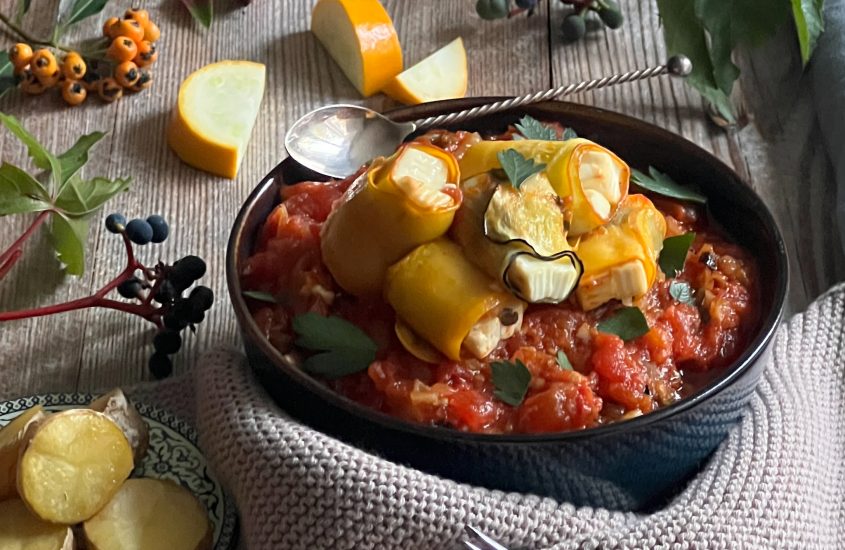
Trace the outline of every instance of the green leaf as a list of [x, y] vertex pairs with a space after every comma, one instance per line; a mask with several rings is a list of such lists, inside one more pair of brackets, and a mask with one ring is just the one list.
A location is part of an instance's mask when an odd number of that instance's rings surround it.
[[271, 294], [266, 292], [258, 291], [251, 291], [243, 291], [242, 295], [248, 298], [263, 302], [274, 304], [277, 304], [278, 302], [275, 297]]
[[648, 191], [664, 196], [697, 203], [704, 204], [707, 202], [707, 198], [703, 195], [677, 183], [672, 178], [665, 174], [650, 166], [649, 171], [650, 175], [647, 175], [635, 169], [631, 169], [631, 181], [640, 187]]
[[578, 137], [577, 133], [571, 128], [567, 126], [564, 130], [562, 137], [562, 140], [567, 140], [574, 139]]
[[656, 0], [662, 21], [665, 41], [669, 55], [684, 54], [692, 61], [693, 67], [692, 72], [685, 81], [699, 91], [719, 112], [725, 119], [732, 123], [736, 120], [728, 95], [720, 88], [714, 75], [714, 68], [708, 44], [708, 37], [704, 26], [696, 14], [696, 2], [692, 0]]
[[202, 24], [205, 28], [209, 28], [213, 20], [213, 6], [211, 0], [182, 0], [182, 2], [187, 8], [195, 20]]
[[9, 55], [7, 51], [0, 51], [0, 97], [10, 90], [15, 88], [18, 83], [18, 79], [14, 73], [14, 66], [10, 60]]
[[84, 273], [85, 247], [89, 224], [88, 220], [84, 218], [70, 218], [61, 213], [57, 212], [51, 216], [50, 239], [59, 261], [64, 264], [66, 273], [70, 275], [80, 276]]
[[74, 0], [70, 9], [60, 26], [62, 30], [89, 17], [97, 14], [102, 11], [108, 2], [108, 0]]
[[28, 152], [34, 163], [37, 167], [43, 170], [49, 170], [53, 175], [53, 181], [57, 183], [57, 188], [61, 172], [61, 167], [57, 158], [42, 145], [38, 141], [35, 137], [26, 130], [15, 117], [0, 112], [0, 122], [4, 125], [22, 142], [27, 146]]
[[557, 136], [556, 131], [552, 128], [526, 114], [515, 126], [522, 136], [527, 139], [540, 140], [557, 141]]
[[98, 209], [106, 202], [117, 194], [127, 190], [131, 182], [130, 178], [125, 179], [121, 178], [110, 180], [106, 178], [98, 177], [88, 180], [84, 180], [74, 177], [69, 180], [55, 200], [54, 204], [59, 209], [69, 215], [76, 216], [86, 215]]
[[597, 329], [602, 332], [616, 335], [626, 342], [637, 338], [645, 334], [650, 330], [646, 318], [640, 309], [633, 306], [620, 308], [611, 316], [597, 324]]
[[[98, 131], [81, 136], [72, 147], [57, 157], [61, 167], [61, 185], [64, 186], [70, 178], [76, 174], [88, 161], [88, 153], [92, 146], [101, 140], [106, 134]], [[61, 195], [62, 188], [58, 191]]]
[[684, 304], [694, 304], [694, 293], [688, 282], [674, 280], [670, 283], [669, 290], [670, 295], [677, 301]]
[[663, 243], [663, 247], [659, 256], [658, 262], [662, 270], [667, 277], [675, 277], [683, 270], [687, 255], [696, 235], [693, 231], [684, 234], [672, 237], [666, 238]]
[[41, 211], [50, 209], [50, 197], [42, 185], [30, 175], [16, 166], [4, 162], [0, 167], [0, 216]]
[[31, 6], [32, 0], [18, 0], [17, 5], [15, 12], [15, 23], [19, 25], [22, 21], [24, 17], [29, 10]]
[[556, 356], [556, 361], [559, 367], [563, 370], [567, 370], [571, 371], [574, 370], [572, 365], [565, 353], [561, 350], [558, 350]]
[[824, 14], [823, 12], [824, 0], [791, 0], [793, 17], [795, 22], [799, 43], [802, 60], [805, 66], [807, 64], [814, 50], [818, 39], [824, 30]]
[[500, 400], [512, 406], [517, 406], [521, 404], [527, 392], [531, 379], [531, 373], [527, 368], [519, 359], [514, 362], [508, 361], [497, 361], [490, 364], [492, 380], [495, 388], [494, 395]]
[[312, 312], [296, 316], [293, 320], [293, 328], [297, 335], [296, 345], [309, 350], [323, 352], [308, 357], [302, 366], [305, 370], [312, 373], [335, 378], [365, 370], [376, 357], [377, 345], [368, 335], [355, 325], [337, 316], [326, 317]]
[[513, 149], [506, 149], [498, 153], [497, 157], [503, 169], [514, 188], [519, 189], [520, 185], [530, 176], [545, 169], [547, 165], [535, 163], [533, 159], [529, 159], [524, 157], [517, 151]]

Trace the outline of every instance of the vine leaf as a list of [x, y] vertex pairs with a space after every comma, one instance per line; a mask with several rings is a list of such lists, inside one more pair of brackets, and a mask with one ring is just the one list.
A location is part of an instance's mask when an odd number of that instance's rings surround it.
[[0, 216], [42, 211], [50, 209], [49, 195], [40, 182], [24, 171], [14, 165], [4, 162], [0, 167]]
[[74, 1], [62, 22], [58, 25], [54, 34], [59, 37], [68, 27], [87, 18], [97, 14], [103, 10], [107, 4], [109, 0], [74, 0]]
[[0, 97], [10, 90], [16, 87], [19, 79], [14, 75], [14, 66], [10, 59], [7, 51], [2, 51], [0, 54]]
[[80, 276], [84, 273], [85, 257], [85, 244], [89, 226], [87, 218], [73, 218], [59, 212], [52, 212], [49, 236], [58, 259], [65, 267], [65, 272], [71, 275]]
[[0, 122], [4, 125], [23, 143], [27, 146], [29, 156], [31, 157], [35, 166], [43, 170], [51, 170], [53, 182], [59, 187], [59, 181], [61, 174], [61, 167], [58, 159], [39, 142], [32, 134], [27, 131], [15, 117], [0, 112]]
[[187, 8], [193, 18], [206, 28], [209, 28], [213, 20], [213, 6], [211, 0], [182, 0], [182, 2]]
[[127, 190], [131, 182], [131, 178], [120, 178], [113, 180], [101, 177], [96, 177], [89, 180], [85, 180], [75, 177], [70, 180], [61, 193], [56, 197], [55, 206], [65, 213], [74, 216], [80, 216], [92, 213], [117, 194]]
[[59, 195], [70, 178], [74, 176], [88, 161], [88, 153], [92, 146], [101, 140], [106, 134], [98, 131], [80, 137], [73, 146], [63, 153], [58, 156], [60, 167], [62, 188], [59, 189]]

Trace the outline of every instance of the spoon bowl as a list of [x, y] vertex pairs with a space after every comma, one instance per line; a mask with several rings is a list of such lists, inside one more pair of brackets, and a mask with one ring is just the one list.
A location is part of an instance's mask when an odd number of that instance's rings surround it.
[[337, 104], [316, 109], [296, 121], [286, 134], [285, 147], [292, 158], [316, 172], [335, 178], [343, 178], [354, 172], [361, 166], [376, 157], [390, 155], [405, 138], [416, 129], [414, 123], [397, 123], [375, 111], [364, 107], [346, 104]]

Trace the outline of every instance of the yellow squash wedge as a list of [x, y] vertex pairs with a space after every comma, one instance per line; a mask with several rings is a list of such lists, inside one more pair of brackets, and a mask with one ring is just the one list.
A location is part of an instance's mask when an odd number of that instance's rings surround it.
[[467, 58], [462, 39], [459, 37], [413, 66], [399, 74], [388, 83], [384, 89], [384, 93], [400, 102], [411, 105], [433, 101], [460, 98], [466, 95], [468, 81]]

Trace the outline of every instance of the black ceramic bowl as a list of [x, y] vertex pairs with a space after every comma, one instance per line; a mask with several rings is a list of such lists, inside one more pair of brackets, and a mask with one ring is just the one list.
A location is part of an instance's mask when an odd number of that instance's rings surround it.
[[[672, 133], [623, 115], [565, 102], [548, 102], [459, 124], [460, 128], [490, 133], [502, 132], [526, 112], [539, 120], [557, 121], [611, 149], [636, 168], [654, 165], [680, 181], [696, 182], [708, 197], [711, 214], [737, 242], [754, 251], [760, 267], [761, 313], [748, 345], [736, 361], [695, 394], [658, 411], [628, 421], [575, 432], [555, 434], [492, 435], [465, 433], [441, 427], [415, 425], [364, 407], [337, 394], [286, 360], [260, 333], [243, 299], [239, 274], [254, 245], [256, 234], [279, 199], [279, 187], [317, 177], [289, 158], [277, 166], [250, 195], [234, 223], [227, 254], [227, 282], [250, 363], [267, 390], [285, 410], [318, 429], [397, 462], [460, 481], [491, 488], [539, 494], [576, 504], [631, 510], [656, 506], [683, 486], [736, 424], [762, 373], [766, 354], [782, 314], [788, 276], [784, 244], [775, 222], [765, 204], [730, 168], [696, 145]], [[396, 119], [410, 120], [470, 107], [486, 100], [475, 98], [404, 108], [393, 113]]]

